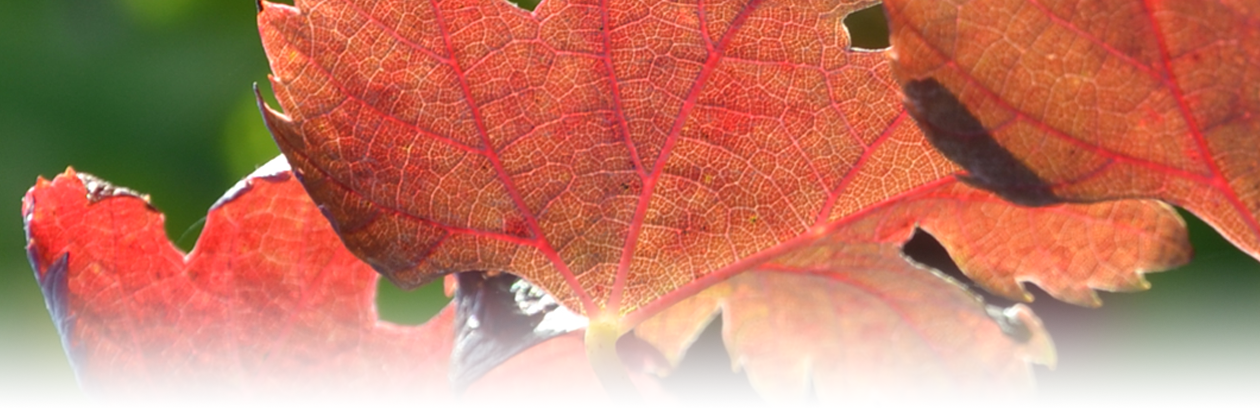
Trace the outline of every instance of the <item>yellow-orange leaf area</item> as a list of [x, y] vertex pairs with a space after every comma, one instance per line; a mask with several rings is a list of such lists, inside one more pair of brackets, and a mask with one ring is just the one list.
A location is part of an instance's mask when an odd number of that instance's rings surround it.
[[937, 1], [892, 0], [886, 4], [891, 23], [897, 77], [905, 86], [908, 106], [938, 148], [973, 174], [971, 181], [1011, 198], [1038, 203], [1142, 197], [1164, 200], [1197, 214], [1248, 254], [1260, 259], [1260, 2], [1254, 0], [1108, 1], [1014, 0]]
[[[305, 186], [353, 253], [404, 287], [415, 286], [450, 272], [500, 269], [532, 280], [575, 311], [619, 324], [624, 332], [657, 312], [724, 279], [792, 253], [823, 249], [856, 221], [915, 196], [948, 187], [957, 168], [934, 152], [902, 107], [900, 93], [883, 53], [851, 51], [843, 17], [876, 2], [757, 0], [716, 2], [584, 1], [546, 0], [531, 13], [500, 0], [455, 0], [431, 2], [299, 1], [293, 6], [264, 3], [258, 23], [273, 72], [271, 82], [285, 114], [266, 108], [267, 124]], [[1051, 293], [1076, 302], [1093, 302], [1089, 288], [1132, 289], [1141, 286], [1139, 272], [1173, 265], [1185, 255], [1184, 233], [1164, 254], [1098, 234], [1075, 237], [1035, 224], [1066, 243], [1097, 245], [1103, 252], [1084, 256], [1067, 246], [1047, 262], [1066, 263], [1058, 273], [1046, 263], [1012, 261], [981, 282], [1008, 296], [1023, 297], [1017, 282], [1038, 279]], [[1008, 243], [1008, 252], [1046, 241], [1045, 235], [974, 227], [960, 220], [952, 248], [981, 254], [987, 244]], [[1147, 223], [1175, 228], [1153, 230], [1154, 236], [1181, 229], [1176, 215], [1161, 207], [1157, 220], [1112, 219], [1149, 233]], [[902, 229], [875, 242], [905, 241], [915, 221], [902, 218]]]

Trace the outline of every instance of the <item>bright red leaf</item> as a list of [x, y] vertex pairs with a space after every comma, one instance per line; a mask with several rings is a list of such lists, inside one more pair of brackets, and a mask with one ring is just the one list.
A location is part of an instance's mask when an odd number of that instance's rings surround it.
[[[454, 338], [451, 322], [455, 312], [449, 307], [423, 326], [399, 326], [378, 320], [373, 300], [378, 274], [350, 254], [340, 243], [326, 221], [288, 171], [284, 159], [278, 159], [238, 185], [212, 208], [195, 250], [186, 256], [165, 237], [162, 216], [149, 205], [147, 198], [71, 169], [51, 181], [40, 179], [23, 200], [30, 258], [81, 384], [93, 394], [152, 398], [155, 393], [188, 396], [245, 398], [266, 401], [279, 397], [308, 399], [401, 396], [412, 399], [445, 399], [453, 397], [446, 373]], [[534, 382], [602, 399], [579, 340], [557, 339], [525, 352], [491, 372], [494, 382], [481, 381], [463, 395], [468, 398], [504, 398], [489, 391], [529, 378]], [[637, 380], [651, 396], [654, 383], [640, 374]]]
[[1104, 1], [1014, 0], [895, 0], [887, 2], [898, 77], [905, 87], [909, 107], [939, 149], [970, 171], [972, 181], [1012, 198], [1039, 203], [1140, 197], [1161, 199], [1193, 211], [1251, 256], [1260, 258], [1260, 3], [1253, 0]]

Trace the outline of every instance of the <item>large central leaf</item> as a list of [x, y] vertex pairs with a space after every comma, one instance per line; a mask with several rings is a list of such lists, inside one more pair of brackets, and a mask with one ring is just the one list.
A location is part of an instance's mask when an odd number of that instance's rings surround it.
[[413, 287], [448, 272], [504, 269], [535, 281], [570, 306], [589, 315], [625, 316], [685, 285], [709, 284], [822, 236], [846, 217], [955, 170], [932, 153], [903, 113], [883, 55], [851, 51], [842, 18], [873, 1], [744, 1], [720, 2], [546, 1], [531, 13], [500, 0], [380, 2], [299, 0], [295, 7], [266, 4], [259, 18], [264, 45], [272, 62], [274, 87], [287, 115], [268, 112], [269, 125], [315, 201], [323, 206], [349, 248], [395, 281]]

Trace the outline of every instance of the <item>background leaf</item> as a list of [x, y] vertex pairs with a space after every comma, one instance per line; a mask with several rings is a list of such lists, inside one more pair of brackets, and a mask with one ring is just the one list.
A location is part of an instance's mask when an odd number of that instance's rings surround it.
[[1122, 198], [1157, 198], [1190, 210], [1209, 222], [1245, 252], [1260, 260], [1260, 24], [1260, 1], [1201, 1], [1151, 2], [1115, 0], [1081, 4], [1069, 1], [1032, 2], [997, 0], [935, 2], [889, 1], [898, 80], [905, 86], [907, 105], [936, 147], [971, 173], [971, 181], [1011, 199], [1035, 204], [1066, 201], [1083, 202]]
[[382, 391], [428, 399], [447, 398], [446, 368], [453, 341], [450, 309], [423, 326], [403, 327], [378, 320], [373, 295], [377, 273], [347, 252], [290, 172], [284, 158], [277, 158], [231, 190], [211, 209], [205, 231], [187, 257], [166, 239], [162, 218], [142, 196], [70, 170], [51, 181], [40, 180], [24, 198], [23, 209], [29, 240], [28, 253], [81, 385], [92, 394], [114, 397], [151, 398], [156, 396], [246, 399], [361, 397]]

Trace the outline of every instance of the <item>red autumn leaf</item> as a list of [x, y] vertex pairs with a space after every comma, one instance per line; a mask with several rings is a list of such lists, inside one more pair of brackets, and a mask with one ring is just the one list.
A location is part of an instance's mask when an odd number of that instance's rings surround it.
[[534, 281], [577, 312], [622, 321], [623, 330], [688, 294], [825, 235], [854, 213], [954, 172], [952, 165], [933, 155], [913, 124], [907, 124], [882, 54], [851, 51], [842, 18], [874, 2], [748, 1], [721, 3], [544, 1], [531, 13], [500, 0], [463, 0], [435, 2], [298, 1], [295, 7], [265, 3], [258, 22], [273, 71], [272, 84], [286, 113], [265, 112], [269, 127], [315, 201], [325, 208], [350, 250], [398, 283], [412, 287], [447, 273], [472, 270], [507, 271]]
[[971, 172], [971, 181], [1011, 198], [1037, 203], [1142, 197], [1165, 200], [1197, 214], [1251, 256], [1260, 258], [1260, 2], [1245, 0], [1216, 1], [1196, 0], [1164, 1], [1114, 0], [1089, 2], [989, 0], [962, 1], [896, 0], [887, 2], [898, 77], [904, 84], [909, 107], [937, 147]]
[[[50, 181], [40, 179], [22, 202], [28, 236], [28, 253], [81, 385], [94, 394], [151, 398], [156, 393], [257, 399], [403, 396], [422, 399], [445, 399], [453, 396], [446, 373], [454, 338], [451, 306], [420, 327], [400, 326], [378, 320], [373, 300], [378, 274], [350, 254], [341, 244], [280, 157], [240, 183], [212, 208], [195, 250], [186, 256], [165, 237], [162, 217], [143, 197], [72, 169]], [[601, 397], [580, 341], [556, 340], [526, 352], [491, 372], [494, 382], [480, 381], [464, 397], [503, 397], [479, 392], [528, 378], [535, 382], [586, 391], [592, 399]], [[650, 396], [654, 383], [639, 374], [639, 382]]]
[[1032, 376], [1027, 361], [1054, 365], [1054, 349], [1036, 317], [1021, 305], [1002, 311], [984, 304], [962, 286], [905, 260], [898, 250], [917, 226], [958, 247], [950, 250], [965, 271], [992, 289], [1022, 295], [1017, 281], [1033, 281], [1071, 301], [1088, 304], [1098, 301], [1090, 287], [1106, 290], [1139, 290], [1147, 286], [1139, 274], [1181, 264], [1189, 260], [1188, 238], [1177, 214], [1166, 205], [1152, 201], [1130, 201], [1031, 208], [1012, 207], [992, 194], [949, 181], [854, 221], [840, 234], [739, 275], [671, 307], [636, 327], [635, 334], [659, 348], [675, 364], [719, 309], [723, 318], [723, 335], [735, 367], [745, 369], [755, 389], [770, 399], [798, 400], [815, 395], [822, 401], [851, 399], [1017, 395], [1031, 390]]

